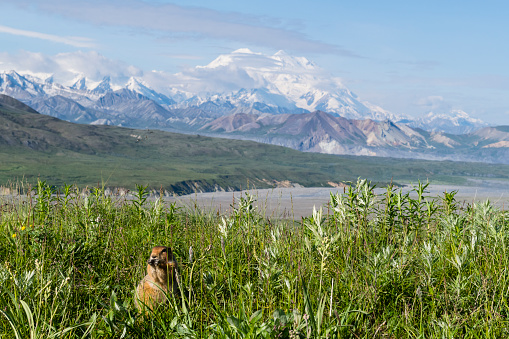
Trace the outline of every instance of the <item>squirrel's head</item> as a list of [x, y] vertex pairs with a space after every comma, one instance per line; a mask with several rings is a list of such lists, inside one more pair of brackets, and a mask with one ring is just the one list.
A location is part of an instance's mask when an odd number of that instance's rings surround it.
[[162, 246], [157, 246], [152, 249], [148, 262], [148, 265], [155, 267], [159, 267], [163, 268], [168, 267], [176, 267], [177, 264], [170, 247]]

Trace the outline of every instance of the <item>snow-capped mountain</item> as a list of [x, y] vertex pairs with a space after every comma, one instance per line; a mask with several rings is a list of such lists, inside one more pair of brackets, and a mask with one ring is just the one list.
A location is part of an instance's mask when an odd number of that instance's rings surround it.
[[[27, 74], [20, 74], [14, 71], [0, 73], [0, 93], [11, 96], [26, 103], [35, 98], [49, 98], [55, 96], [61, 96], [75, 101], [86, 106], [100, 97], [102, 92], [99, 88], [95, 91], [89, 89], [88, 82], [84, 77], [76, 80], [72, 86], [67, 86], [53, 82], [51, 77], [43, 79]], [[104, 89], [104, 93], [108, 91], [109, 82], [106, 78], [103, 82], [97, 82], [90, 88], [95, 89], [100, 85]], [[109, 85], [109, 91], [114, 90]]]
[[104, 94], [113, 91], [113, 89], [111, 85], [111, 77], [107, 76], [105, 77], [104, 77], [102, 81], [95, 85], [91, 91], [95, 93], [102, 94]]
[[0, 89], [1, 93], [22, 100], [31, 98], [37, 96], [43, 96], [44, 94], [43, 84], [34, 82], [28, 77], [23, 76], [14, 71], [2, 73], [0, 75]]
[[72, 86], [70, 86], [71, 89], [80, 90], [87, 90], [86, 77], [82, 76], [79, 76], [74, 82]]
[[[14, 71], [0, 73], [0, 93], [10, 95], [51, 115], [73, 121], [87, 122], [91, 119], [109, 119], [110, 109], [105, 109], [100, 103], [101, 98], [123, 89], [138, 93], [141, 97], [133, 98], [128, 95], [121, 95], [123, 111], [136, 100], [142, 101], [146, 98], [162, 108], [175, 114], [163, 114], [158, 107], [142, 102], [135, 105], [138, 109], [147, 108], [149, 112], [139, 111], [139, 116], [169, 116], [170, 123], [179, 123], [179, 127], [190, 124], [196, 128], [221, 116], [239, 113], [262, 114], [300, 114], [320, 110], [336, 116], [352, 119], [370, 119], [378, 121], [390, 120], [431, 131], [443, 131], [453, 133], [465, 133], [487, 125], [481, 121], [470, 118], [464, 111], [456, 111], [449, 115], [431, 113], [419, 120], [394, 114], [374, 104], [361, 100], [345, 86], [340, 79], [331, 75], [306, 58], [292, 56], [282, 51], [269, 55], [253, 52], [247, 49], [240, 49], [230, 53], [221, 55], [207, 65], [194, 67], [175, 74], [166, 74], [162, 72], [150, 72], [129, 79], [106, 76], [100, 79], [92, 79], [77, 70], [68, 70], [69, 78], [61, 80], [63, 84], [56, 82], [51, 74], [40, 74], [32, 73], [20, 74]], [[131, 111], [128, 116], [137, 121], [135, 127], [141, 127], [142, 120], [136, 119]], [[76, 112], [76, 119], [72, 119], [72, 113], [63, 111], [64, 107], [72, 107], [72, 112]], [[129, 118], [121, 123], [129, 126]], [[71, 105], [73, 100], [79, 106]], [[158, 117], [158, 127], [162, 123]], [[147, 127], [152, 122], [146, 121]]]
[[245, 112], [258, 112], [275, 114], [290, 113], [303, 113], [309, 111], [296, 106], [293, 102], [288, 100], [285, 96], [279, 94], [271, 93], [266, 88], [246, 89], [243, 88], [235, 92], [225, 93], [219, 94], [197, 95], [185, 100], [176, 106], [180, 108], [200, 107], [207, 111], [212, 106], [223, 109], [223, 113], [229, 113], [234, 109], [239, 109]]
[[[382, 109], [375, 105], [363, 102], [353, 93], [343, 85], [340, 79], [332, 76], [304, 57], [297, 57], [291, 56], [281, 50], [273, 55], [265, 55], [253, 52], [248, 49], [240, 49], [228, 54], [221, 55], [206, 66], [199, 66], [193, 69], [175, 75], [175, 82], [181, 82], [181, 88], [187, 93], [192, 92], [196, 93], [192, 100], [196, 101], [229, 102], [235, 105], [254, 108], [262, 106], [266, 106], [261, 112], [278, 113], [299, 113], [320, 110], [339, 116], [350, 118], [359, 118], [388, 119], [401, 118]], [[188, 83], [182, 84], [185, 79]]]
[[149, 87], [143, 80], [133, 77], [131, 77], [125, 86], [125, 88], [132, 91], [140, 94], [154, 101], [160, 105], [172, 106], [177, 103], [172, 99], [163, 94], [157, 92]]
[[457, 110], [452, 110], [446, 114], [444, 113], [438, 113], [430, 112], [422, 117], [409, 122], [408, 125], [412, 127], [421, 128], [425, 130], [436, 132], [439, 131], [454, 134], [464, 134], [473, 132], [481, 128], [488, 126], [488, 124], [481, 120], [470, 117], [465, 111], [455, 109]]
[[[104, 124], [140, 128], [154, 128], [253, 140], [285, 146], [305, 151], [339, 154], [368, 155], [419, 158], [488, 161], [497, 162], [506, 161], [509, 150], [506, 127], [480, 130], [478, 135], [472, 132], [488, 125], [460, 110], [443, 113], [431, 112], [421, 118], [415, 119], [394, 114], [374, 104], [362, 100], [353, 93], [337, 78], [332, 76], [307, 59], [291, 56], [281, 51], [273, 55], [265, 55], [244, 49], [220, 56], [205, 66], [198, 66], [172, 75], [161, 72], [152, 72], [129, 77], [102, 76], [97, 80], [84, 73], [68, 70], [69, 78], [56, 80], [52, 74], [28, 72], [21, 74], [15, 71], [0, 72], [0, 93], [18, 99], [41, 113], [69, 121], [87, 124]], [[474, 147], [477, 155], [470, 154]]]

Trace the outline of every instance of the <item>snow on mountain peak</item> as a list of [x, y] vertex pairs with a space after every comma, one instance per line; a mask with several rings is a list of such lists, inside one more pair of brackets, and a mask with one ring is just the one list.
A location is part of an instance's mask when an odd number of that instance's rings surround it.
[[72, 86], [71, 84], [71, 89], [82, 90], [87, 90], [87, 84], [86, 77], [83, 75], [81, 74], [77, 76], [73, 82]]
[[461, 110], [452, 110], [451, 113], [452, 113], [459, 117], [470, 119], [470, 117], [465, 111]]
[[105, 93], [113, 90], [112, 89], [110, 82], [111, 82], [111, 77], [109, 76], [105, 76], [102, 81], [101, 81], [95, 86], [92, 89], [93, 92], [101, 93]]
[[[292, 56], [283, 51], [279, 51], [272, 55], [266, 55], [259, 53], [255, 53], [247, 49], [240, 49], [228, 54], [222, 54], [206, 66], [199, 66], [181, 73], [177, 74], [176, 83], [181, 82], [186, 84], [185, 90], [197, 93], [202, 96], [221, 95], [221, 93], [238, 91], [242, 88], [249, 89], [263, 89], [268, 93], [278, 96], [285, 97], [287, 101], [292, 102], [297, 108], [311, 111], [322, 110], [352, 118], [360, 118], [366, 114], [373, 113], [370, 117], [383, 116], [385, 112], [380, 110], [373, 111], [363, 103], [343, 85], [340, 79], [329, 74], [305, 57]], [[205, 97], [202, 101], [206, 101]]]
[[147, 86], [141, 79], [134, 77], [130, 77], [125, 87], [130, 90], [135, 91], [141, 87], [147, 87]]
[[488, 125], [488, 124], [480, 119], [473, 118], [466, 112], [460, 109], [453, 109], [446, 112], [436, 113], [432, 111], [415, 120], [410, 122], [408, 126], [417, 127], [431, 131], [442, 131], [447, 133], [458, 134], [469, 133]]
[[0, 92], [5, 94], [10, 95], [15, 97], [24, 98], [41, 95], [43, 92], [42, 86], [43, 80], [34, 78], [34, 77], [28, 75], [26, 76], [22, 75], [12, 69], [11, 71], [0, 73]]
[[[91, 92], [95, 94], [95, 95], [100, 94], [105, 94], [105, 93], [118, 90], [123, 87], [117, 84], [112, 84], [111, 77], [105, 75], [101, 81], [93, 81], [86, 77], [81, 78], [77, 80], [71, 88], [76, 89], [86, 90]], [[75, 84], [78, 87], [74, 87]]]
[[471, 123], [475, 124], [484, 125], [488, 125], [483, 120], [471, 117], [469, 114], [462, 110], [458, 109], [453, 109], [450, 114], [454, 114], [456, 118], [458, 118], [463, 119]]
[[481, 119], [472, 118], [469, 114], [464, 111], [460, 109], [453, 109], [448, 112], [442, 113], [436, 113], [432, 111], [425, 115], [425, 119], [421, 117], [421, 119], [430, 121], [439, 120], [447, 120], [453, 122], [457, 125], [460, 125], [461, 121], [462, 121], [474, 124], [485, 124]]
[[140, 94], [154, 101], [159, 104], [164, 105], [170, 105], [175, 104], [175, 101], [162, 94], [157, 92], [149, 87], [147, 83], [141, 79], [136, 77], [130, 77], [124, 88], [129, 90]]

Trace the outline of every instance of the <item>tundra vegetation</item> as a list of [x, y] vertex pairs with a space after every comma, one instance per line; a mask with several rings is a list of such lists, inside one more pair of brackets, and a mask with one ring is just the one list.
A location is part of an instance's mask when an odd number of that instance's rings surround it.
[[[384, 194], [375, 194], [371, 182], [360, 180], [341, 194], [331, 195], [328, 206], [317, 206], [310, 217], [297, 221], [272, 217], [257, 208], [255, 196], [243, 194], [225, 214], [147, 200], [147, 187], [137, 186], [133, 200], [105, 195], [103, 189], [95, 189], [88, 195], [80, 195], [74, 185], [57, 189], [40, 180], [35, 188], [19, 186], [24, 195], [1, 198], [0, 231], [0, 328], [3, 338], [341, 338], [405, 337], [436, 338], [499, 338], [509, 336], [509, 307], [507, 298], [509, 286], [509, 213], [489, 203], [462, 204], [455, 199], [455, 192], [446, 192], [437, 197], [427, 195], [427, 184], [418, 183], [409, 194], [389, 185]], [[169, 296], [166, 304], [145, 316], [138, 314], [134, 306], [134, 288], [143, 276], [149, 251], [155, 245], [170, 245], [178, 260], [180, 293]]]

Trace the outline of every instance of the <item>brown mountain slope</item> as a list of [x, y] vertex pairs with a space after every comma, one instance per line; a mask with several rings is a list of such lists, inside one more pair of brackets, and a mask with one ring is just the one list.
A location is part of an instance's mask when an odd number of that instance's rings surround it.
[[281, 143], [283, 137], [288, 139], [289, 143], [296, 142], [300, 145], [299, 150], [342, 154], [346, 147], [353, 147], [357, 149], [365, 147], [402, 147], [406, 148], [427, 147], [426, 138], [418, 132], [406, 126], [399, 126], [389, 121], [379, 122], [371, 120], [350, 120], [340, 117], [336, 117], [321, 111], [310, 113], [301, 114], [267, 115], [235, 114], [217, 119], [209, 123], [202, 128], [203, 131], [219, 132], [236, 134], [241, 133], [257, 135], [268, 140], [277, 140]]
[[205, 125], [200, 131], [220, 135], [252, 140], [289, 147], [302, 151], [335, 154], [385, 156], [393, 157], [473, 161], [509, 163], [509, 127], [503, 126], [482, 129], [475, 133], [463, 135], [429, 132], [419, 129], [415, 129], [403, 124], [396, 124], [390, 121], [352, 120], [333, 116], [324, 112], [318, 111], [312, 113], [271, 115], [260, 115], [239, 113], [217, 119]]

